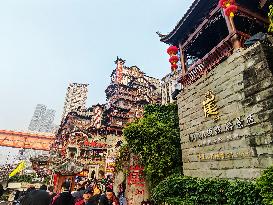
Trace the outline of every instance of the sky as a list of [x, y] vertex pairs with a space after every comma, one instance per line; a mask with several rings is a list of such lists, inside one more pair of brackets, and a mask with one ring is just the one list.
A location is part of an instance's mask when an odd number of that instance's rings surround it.
[[0, 129], [15, 130], [26, 130], [37, 104], [42, 104], [57, 111], [55, 123], [59, 124], [68, 84], [73, 82], [89, 84], [89, 90], [87, 106], [105, 102], [105, 95], [104, 91], [110, 82], [110, 75], [115, 66], [114, 62], [117, 56], [126, 60], [126, 66], [136, 65], [148, 75], [153, 77], [160, 78], [170, 72], [170, 68], [166, 51], [167, 45], [159, 41], [156, 30], [164, 34], [169, 33], [186, 12], [193, 0], [96, 0], [1, 0], [0, 5], [0, 72], [1, 76], [0, 85]]

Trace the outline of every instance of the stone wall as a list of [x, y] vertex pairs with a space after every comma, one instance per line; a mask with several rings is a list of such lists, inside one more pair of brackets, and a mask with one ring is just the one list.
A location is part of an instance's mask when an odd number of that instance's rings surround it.
[[[272, 41], [269, 36], [270, 41], [267, 39], [261, 43], [257, 43], [251, 47], [244, 50], [239, 50], [207, 74], [191, 85], [186, 87], [178, 96], [178, 102], [181, 136], [181, 141], [183, 165], [184, 174], [188, 176], [203, 177], [236, 178], [240, 178], [245, 179], [258, 177], [263, 169], [273, 164], [273, 90], [273, 82], [272, 67], [271, 63], [273, 59], [271, 44], [266, 43]], [[210, 117], [205, 117], [202, 103], [205, 99], [205, 95], [210, 89], [215, 96], [215, 104], [218, 109], [220, 119], [216, 122]]]
[[132, 154], [131, 153], [130, 160], [130, 165], [128, 170], [128, 174], [126, 178], [126, 188], [125, 195], [127, 200], [127, 204], [130, 205], [140, 205], [142, 201], [147, 201], [145, 200], [149, 199], [150, 194], [148, 186], [148, 182], [145, 179], [143, 171], [144, 167], [140, 166], [138, 157]]

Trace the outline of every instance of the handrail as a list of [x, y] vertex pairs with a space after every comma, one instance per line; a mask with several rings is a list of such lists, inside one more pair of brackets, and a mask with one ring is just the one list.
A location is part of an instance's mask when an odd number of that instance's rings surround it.
[[236, 31], [236, 32], [230, 34], [225, 38], [215, 47], [201, 59], [200, 59], [190, 66], [188, 70], [185, 75], [180, 77], [178, 80], [184, 86], [190, 85], [195, 82], [205, 74], [206, 74], [211, 70], [217, 66], [221, 62], [232, 54], [233, 50], [232, 38], [236, 35], [240, 38], [241, 43], [243, 44], [246, 39], [250, 36], [240, 31]]

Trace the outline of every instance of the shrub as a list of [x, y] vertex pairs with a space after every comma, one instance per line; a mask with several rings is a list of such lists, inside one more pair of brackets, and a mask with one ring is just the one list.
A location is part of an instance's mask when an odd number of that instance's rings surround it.
[[197, 180], [198, 182], [197, 192], [196, 192], [194, 197], [191, 197], [195, 204], [226, 204], [227, 199], [226, 194], [228, 190], [229, 184], [230, 183], [226, 180], [222, 179], [202, 179], [200, 178]]
[[174, 175], [167, 178], [158, 184], [152, 191], [152, 199], [159, 204], [164, 202], [170, 205], [185, 205], [183, 204], [192, 205], [190, 204], [199, 205], [222, 205], [262, 205], [262, 198], [259, 194], [259, 190], [254, 182], [244, 181], [230, 181], [223, 179], [203, 179], [199, 178], [187, 177], [179, 175]]
[[273, 166], [272, 166], [268, 168], [262, 173], [261, 177], [256, 180], [257, 184], [257, 186], [260, 190], [260, 195], [261, 195], [263, 199], [263, 203], [266, 205], [272, 205], [273, 203]]
[[241, 181], [237, 180], [235, 181], [231, 181], [229, 185], [229, 188], [227, 194], [227, 199], [228, 204], [233, 205], [231, 204], [242, 205], [261, 205], [262, 203], [262, 198], [260, 194], [259, 195], [259, 190], [254, 182], [246, 181]]
[[155, 202], [160, 203], [166, 202], [167, 203], [171, 205], [172, 204], [182, 204], [186, 202], [190, 203], [190, 198], [194, 192], [195, 194], [198, 186], [196, 179], [191, 177], [186, 177], [179, 175], [173, 175], [169, 177], [159, 183], [152, 191], [152, 198]]

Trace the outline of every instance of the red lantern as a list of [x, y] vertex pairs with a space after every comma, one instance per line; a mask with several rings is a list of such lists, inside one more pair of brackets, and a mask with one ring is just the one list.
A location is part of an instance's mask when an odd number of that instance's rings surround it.
[[234, 13], [238, 10], [238, 7], [235, 5], [231, 5], [227, 7], [224, 11], [226, 16], [234, 17]]
[[219, 6], [224, 9], [235, 3], [235, 0], [219, 0]]
[[178, 48], [175, 46], [171, 46], [167, 49], [167, 53], [171, 56], [176, 55], [178, 52]]
[[177, 63], [179, 59], [178, 56], [174, 55], [175, 56], [171, 56], [169, 60], [170, 63], [172, 64], [176, 64]]
[[172, 64], [171, 67], [172, 71], [176, 71], [178, 67], [177, 64]]

